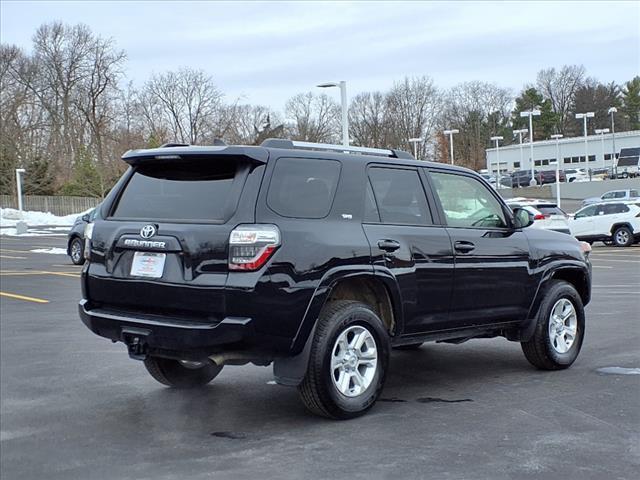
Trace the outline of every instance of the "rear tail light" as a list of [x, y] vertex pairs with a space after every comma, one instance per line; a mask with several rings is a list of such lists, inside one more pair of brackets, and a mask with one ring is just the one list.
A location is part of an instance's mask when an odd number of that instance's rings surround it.
[[537, 214], [534, 216], [534, 220], [544, 220], [549, 218], [551, 216], [549, 215], [541, 214]]
[[94, 223], [87, 223], [84, 228], [84, 233], [83, 231], [85, 242], [83, 253], [84, 258], [88, 261], [90, 259], [91, 245], [91, 240], [94, 227]]
[[241, 225], [235, 228], [230, 234], [229, 247], [229, 261], [228, 265], [230, 270], [251, 271], [258, 270], [265, 264], [280, 245], [281, 241], [280, 230], [274, 225]]

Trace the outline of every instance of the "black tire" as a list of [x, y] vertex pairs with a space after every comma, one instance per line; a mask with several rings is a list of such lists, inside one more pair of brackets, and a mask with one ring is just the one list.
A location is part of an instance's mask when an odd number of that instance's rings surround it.
[[395, 346], [392, 348], [396, 350], [409, 351], [414, 351], [420, 349], [424, 342], [420, 342], [418, 343], [403, 345]]
[[[304, 404], [309, 411], [317, 415], [333, 419], [348, 419], [362, 415], [372, 407], [382, 391], [388, 366], [390, 346], [388, 334], [381, 320], [368, 305], [353, 301], [335, 301], [324, 307], [318, 320], [311, 349], [307, 372], [298, 390]], [[331, 362], [335, 343], [341, 334], [354, 326], [364, 327], [375, 341], [377, 363], [371, 383], [364, 391], [356, 396], [347, 396], [340, 392], [332, 377]]]
[[623, 226], [618, 228], [613, 232], [612, 239], [614, 245], [618, 247], [627, 247], [633, 244], [634, 238], [632, 231], [626, 226]]
[[147, 370], [155, 380], [162, 384], [170, 387], [183, 389], [199, 387], [207, 384], [215, 378], [219, 374], [223, 367], [217, 365], [213, 362], [209, 362], [198, 368], [191, 368], [184, 365], [177, 360], [150, 356], [145, 359], [144, 364]]
[[[536, 327], [530, 341], [520, 343], [525, 356], [532, 365], [542, 370], [556, 370], [568, 368], [576, 359], [580, 351], [583, 342], [585, 329], [585, 317], [583, 304], [580, 296], [574, 287], [567, 282], [558, 280], [551, 283], [546, 290], [536, 317]], [[575, 309], [577, 328], [573, 343], [566, 353], [560, 353], [553, 347], [549, 331], [549, 326], [552, 309], [561, 299], [568, 299]]]
[[82, 265], [85, 263], [84, 252], [84, 243], [81, 238], [75, 236], [70, 243], [68, 249], [70, 258], [73, 264], [78, 265]]

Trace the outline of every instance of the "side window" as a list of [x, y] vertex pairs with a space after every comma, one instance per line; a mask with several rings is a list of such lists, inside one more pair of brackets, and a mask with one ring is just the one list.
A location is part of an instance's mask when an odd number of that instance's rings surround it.
[[610, 199], [615, 198], [615, 196], [617, 192], [609, 192], [605, 194], [600, 198], [605, 199]]
[[630, 197], [636, 197], [640, 196], [638, 194], [638, 190], [630, 190]]
[[380, 222], [380, 217], [378, 209], [372, 188], [371, 183], [367, 180], [365, 199], [365, 205], [363, 219], [364, 223], [376, 223]]
[[626, 192], [622, 191], [617, 191], [619, 192], [615, 192], [614, 198], [625, 198], [626, 196]]
[[369, 176], [378, 208], [381, 222], [389, 224], [424, 225], [432, 224], [432, 220], [418, 172], [414, 170], [374, 167], [369, 170]]
[[327, 216], [330, 210], [336, 190], [341, 170], [340, 162], [332, 160], [302, 159], [295, 158], [279, 158], [274, 169], [267, 196], [267, 203], [272, 210], [281, 216], [297, 218], [323, 218]]
[[576, 219], [581, 218], [594, 216], [596, 211], [596, 207], [597, 206], [593, 205], [583, 209], [576, 213], [575, 217]]
[[504, 212], [500, 203], [484, 185], [475, 178], [463, 175], [436, 172], [431, 174], [436, 191], [441, 203], [449, 226], [456, 227], [487, 228], [507, 228], [507, 223]]

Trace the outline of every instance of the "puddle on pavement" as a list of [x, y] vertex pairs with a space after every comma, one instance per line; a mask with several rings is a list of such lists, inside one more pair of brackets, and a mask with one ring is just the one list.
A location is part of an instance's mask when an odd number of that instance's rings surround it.
[[640, 375], [640, 368], [631, 368], [619, 367], [616, 366], [612, 367], [607, 367], [599, 368], [595, 371], [602, 374], [623, 375]]

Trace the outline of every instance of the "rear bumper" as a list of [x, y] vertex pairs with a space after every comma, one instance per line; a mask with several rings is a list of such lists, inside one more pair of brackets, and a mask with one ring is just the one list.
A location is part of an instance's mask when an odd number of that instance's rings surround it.
[[87, 299], [79, 302], [79, 314], [82, 321], [91, 331], [100, 336], [116, 341], [121, 341], [128, 345], [133, 341], [141, 345], [145, 351], [158, 351], [189, 352], [207, 354], [225, 350], [229, 347], [254, 340], [255, 332], [252, 319], [241, 317], [227, 317], [216, 323], [202, 323], [154, 316], [127, 314], [100, 308], [92, 308]]

